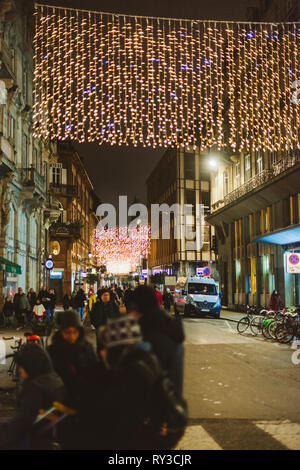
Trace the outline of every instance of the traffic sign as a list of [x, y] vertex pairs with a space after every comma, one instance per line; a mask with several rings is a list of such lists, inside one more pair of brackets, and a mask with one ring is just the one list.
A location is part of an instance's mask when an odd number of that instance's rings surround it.
[[209, 267], [205, 267], [203, 270], [203, 275], [207, 277], [208, 275], [209, 277], [211, 273], [211, 269]]
[[298, 253], [292, 253], [288, 252], [290, 253], [286, 253], [286, 263], [287, 273], [297, 274], [300, 273], [300, 254]]
[[45, 261], [45, 265], [46, 269], [51, 270], [53, 268], [54, 264], [53, 260], [50, 258], [49, 258]]

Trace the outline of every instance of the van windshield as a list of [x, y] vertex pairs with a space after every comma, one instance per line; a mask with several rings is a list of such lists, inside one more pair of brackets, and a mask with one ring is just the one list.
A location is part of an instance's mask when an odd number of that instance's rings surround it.
[[217, 290], [215, 285], [214, 284], [196, 283], [189, 283], [188, 286], [188, 293], [191, 294], [213, 295], [217, 295]]

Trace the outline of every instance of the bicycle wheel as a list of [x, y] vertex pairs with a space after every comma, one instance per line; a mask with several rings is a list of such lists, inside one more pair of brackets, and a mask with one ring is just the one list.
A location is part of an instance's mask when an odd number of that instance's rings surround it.
[[250, 328], [253, 334], [256, 336], [261, 333], [262, 329], [262, 317], [260, 316], [257, 316], [253, 317], [250, 323]]
[[274, 322], [274, 319], [266, 319], [263, 321], [262, 330], [262, 335], [267, 339], [271, 339], [271, 336], [268, 330], [270, 323]]
[[274, 320], [269, 323], [267, 327], [267, 332], [271, 339], [276, 340], [276, 334], [277, 328], [282, 324], [278, 321]]
[[286, 344], [292, 341], [294, 335], [294, 331], [293, 328], [282, 325], [278, 327], [276, 331], [276, 338], [280, 343], [285, 344]]
[[250, 319], [247, 317], [242, 317], [237, 324], [237, 331], [241, 334], [243, 333], [249, 328], [250, 324]]

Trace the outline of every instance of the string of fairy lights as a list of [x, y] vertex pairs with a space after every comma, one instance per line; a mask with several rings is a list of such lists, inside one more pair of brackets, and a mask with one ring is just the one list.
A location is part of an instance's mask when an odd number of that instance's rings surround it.
[[136, 270], [140, 262], [141, 258], [147, 258], [150, 252], [151, 239], [150, 236], [150, 226], [142, 225], [138, 227], [123, 226], [109, 229], [105, 228], [99, 229], [95, 229], [93, 233], [93, 254], [97, 259], [98, 265], [106, 265], [107, 271], [111, 272], [128, 273]]
[[36, 4], [35, 16], [34, 133], [36, 137], [48, 137], [62, 140], [71, 139], [81, 142], [92, 142], [150, 147], [198, 147], [202, 150], [216, 145], [219, 149], [228, 145], [235, 151], [266, 150], [270, 151], [300, 149], [300, 106], [292, 102], [293, 83], [300, 78], [300, 56], [299, 52], [300, 23], [247, 23], [168, 19], [133, 16], [70, 9]]

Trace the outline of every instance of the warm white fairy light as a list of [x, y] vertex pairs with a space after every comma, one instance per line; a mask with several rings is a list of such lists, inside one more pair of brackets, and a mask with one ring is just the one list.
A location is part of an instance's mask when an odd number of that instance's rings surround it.
[[93, 237], [93, 253], [96, 258], [99, 265], [104, 265], [108, 267], [114, 265], [118, 265], [120, 266], [125, 264], [131, 268], [131, 270], [135, 270], [137, 264], [139, 264], [141, 258], [147, 258], [150, 252], [150, 246], [151, 242], [150, 237], [150, 226], [140, 226], [138, 227], [121, 227], [113, 229], [108, 229], [94, 230]]
[[109, 14], [37, 5], [35, 14], [36, 26], [35, 38], [34, 115], [35, 137], [45, 137], [122, 145], [140, 145], [154, 147], [198, 147], [203, 149], [216, 145], [221, 148], [229, 145], [234, 151], [287, 150], [300, 148], [299, 135], [300, 107], [292, 103], [293, 82], [300, 78], [299, 51], [300, 23], [277, 24], [179, 20]]

